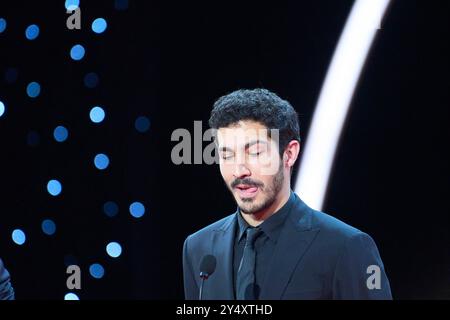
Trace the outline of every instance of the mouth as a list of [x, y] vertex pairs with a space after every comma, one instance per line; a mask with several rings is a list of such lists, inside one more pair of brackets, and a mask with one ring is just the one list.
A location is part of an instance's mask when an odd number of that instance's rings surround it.
[[238, 191], [237, 192], [241, 198], [250, 198], [255, 197], [259, 190], [259, 187], [252, 185], [239, 184], [234, 188]]

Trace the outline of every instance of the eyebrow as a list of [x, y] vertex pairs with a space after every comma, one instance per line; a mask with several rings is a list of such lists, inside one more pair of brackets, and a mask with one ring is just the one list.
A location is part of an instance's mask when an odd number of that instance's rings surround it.
[[[267, 142], [266, 141], [258, 140], [258, 139], [249, 142], [245, 144], [244, 148], [247, 149], [253, 145], [256, 144], [260, 143], [267, 144]], [[220, 146], [219, 151], [226, 152], [231, 152], [234, 151], [230, 148], [226, 147], [221, 147]]]

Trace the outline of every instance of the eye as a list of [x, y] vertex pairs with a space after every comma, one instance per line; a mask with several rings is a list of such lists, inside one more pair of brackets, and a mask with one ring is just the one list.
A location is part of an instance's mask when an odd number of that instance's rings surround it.
[[248, 153], [252, 156], [258, 156], [264, 151], [258, 151], [260, 152], [256, 152]]
[[233, 155], [228, 153], [228, 154], [223, 153], [221, 156], [222, 159], [225, 160], [231, 159], [233, 156]]

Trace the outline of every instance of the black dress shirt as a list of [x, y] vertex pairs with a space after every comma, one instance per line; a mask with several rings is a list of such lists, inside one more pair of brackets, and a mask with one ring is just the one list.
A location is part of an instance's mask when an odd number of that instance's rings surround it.
[[[295, 194], [291, 191], [289, 199], [279, 210], [258, 226], [262, 230], [262, 234], [255, 241], [256, 260], [255, 273], [255, 283], [257, 288], [261, 288], [263, 284], [265, 275], [272, 258], [276, 244], [280, 235], [284, 223], [289, 213], [295, 198]], [[233, 262], [233, 280], [235, 297], [237, 287], [236, 282], [239, 265], [243, 254], [245, 242], [245, 232], [247, 228], [252, 228], [243, 218], [240, 210], [236, 213], [238, 222], [235, 234]], [[256, 296], [258, 299], [259, 290], [256, 290]]]

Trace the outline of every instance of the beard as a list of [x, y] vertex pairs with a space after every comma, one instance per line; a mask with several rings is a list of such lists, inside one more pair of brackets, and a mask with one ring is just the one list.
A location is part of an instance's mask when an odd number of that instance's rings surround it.
[[[278, 195], [282, 188], [284, 180], [283, 169], [283, 162], [281, 161], [277, 173], [273, 176], [271, 181], [266, 185], [262, 182], [253, 180], [249, 178], [239, 179], [234, 180], [228, 188], [229, 188], [240, 210], [244, 214], [253, 214], [263, 210], [271, 206], [275, 201]], [[233, 188], [239, 184], [244, 184], [253, 186], [257, 186], [259, 189], [261, 200], [257, 200], [258, 197], [254, 198], [245, 198], [238, 200], [238, 196], [233, 193]]]

